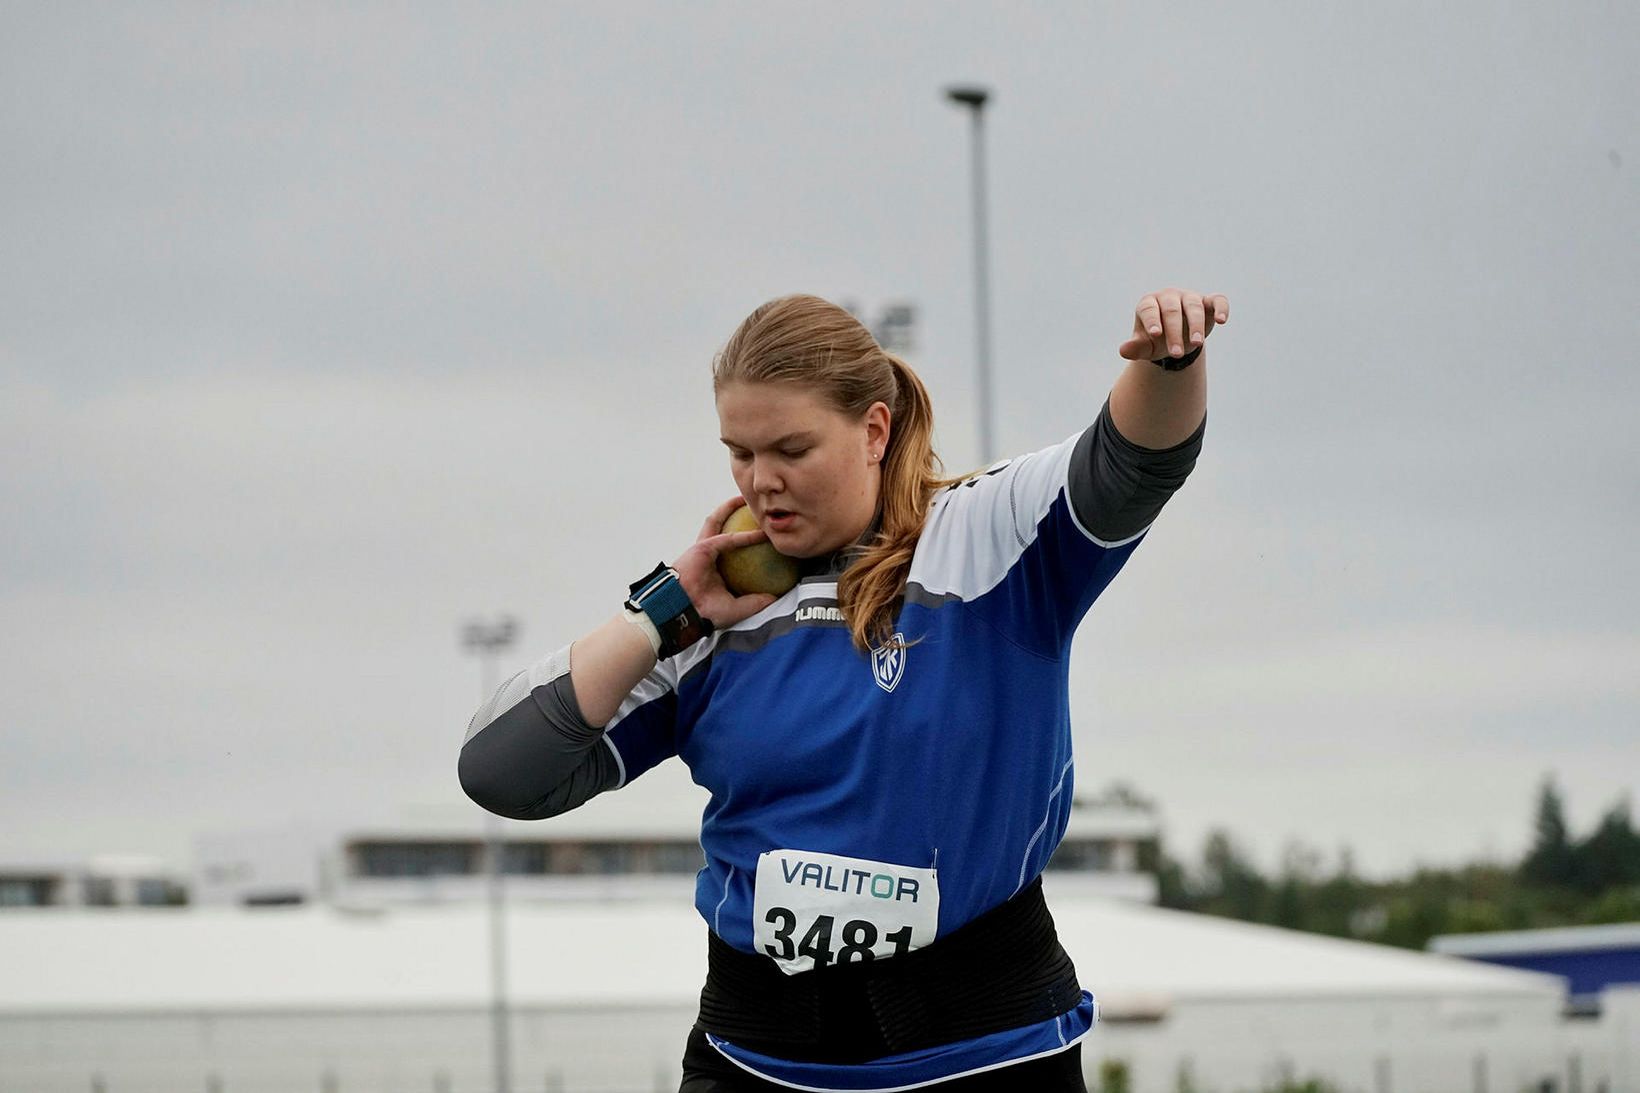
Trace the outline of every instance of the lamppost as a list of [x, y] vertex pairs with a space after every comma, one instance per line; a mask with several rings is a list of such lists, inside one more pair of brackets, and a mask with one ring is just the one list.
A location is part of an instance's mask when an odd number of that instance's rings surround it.
[[969, 109], [972, 122], [972, 181], [975, 255], [975, 301], [977, 388], [976, 398], [979, 421], [980, 462], [987, 464], [995, 458], [991, 417], [992, 392], [991, 387], [989, 298], [983, 127], [983, 108], [989, 96], [989, 90], [976, 86], [953, 86], [945, 91], [949, 100]]
[[[500, 818], [493, 814], [486, 814], [487, 878], [491, 955], [492, 1023], [496, 1093], [510, 1093], [510, 1057], [506, 992], [506, 941], [504, 911], [502, 846]], [[518, 633], [517, 620], [509, 616], [500, 616], [492, 623], [476, 620], [467, 622], [462, 631], [463, 648], [478, 655], [481, 667], [481, 702], [488, 702], [498, 688], [497, 661], [500, 653], [513, 643]]]

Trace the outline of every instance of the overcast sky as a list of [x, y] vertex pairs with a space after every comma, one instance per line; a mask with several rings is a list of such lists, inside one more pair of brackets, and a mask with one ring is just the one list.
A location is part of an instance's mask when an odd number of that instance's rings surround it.
[[0, 13], [0, 860], [142, 851], [188, 866], [195, 836], [246, 827], [479, 814], [460, 794], [453, 761], [480, 686], [457, 629], [473, 613], [515, 612], [524, 629], [510, 671], [607, 619], [632, 578], [688, 545], [706, 512], [733, 491], [709, 393], [709, 358], [754, 305], [790, 291], [919, 309], [916, 363], [934, 394], [941, 451], [954, 471], [977, 464], [967, 120], [940, 92], [955, 80], [987, 83], [998, 442], [1010, 454], [1054, 443], [1090, 422], [1111, 385], [1139, 297], [1171, 283], [1230, 296], [1233, 320], [1210, 339], [1210, 430], [1198, 470], [1082, 627], [1072, 674], [1081, 791], [1122, 778], [1159, 801], [1173, 851], [1194, 856], [1207, 829], [1226, 824], [1270, 865], [1294, 837], [1378, 871], [1522, 851], [1539, 780], [1557, 776], [1578, 833], [1640, 782], [1640, 443], [1640, 322], [1640, 7], [1460, 4], [386, 6], [6, 4]]

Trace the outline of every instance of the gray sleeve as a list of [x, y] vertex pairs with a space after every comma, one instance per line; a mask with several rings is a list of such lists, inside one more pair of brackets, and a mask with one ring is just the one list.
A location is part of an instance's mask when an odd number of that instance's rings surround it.
[[602, 729], [588, 724], [581, 713], [569, 675], [569, 652], [567, 648], [513, 677], [475, 714], [460, 753], [458, 772], [463, 791], [476, 803], [491, 812], [516, 819], [543, 819], [572, 809], [620, 783], [619, 763], [603, 741]]
[[1191, 472], [1202, 447], [1206, 420], [1182, 444], [1163, 450], [1143, 448], [1128, 441], [1116, 430], [1107, 399], [1096, 422], [1084, 432], [1076, 444], [1068, 474], [1068, 493], [1081, 525], [1102, 541], [1115, 542], [1128, 539], [1149, 527], [1171, 495], [1182, 485]]

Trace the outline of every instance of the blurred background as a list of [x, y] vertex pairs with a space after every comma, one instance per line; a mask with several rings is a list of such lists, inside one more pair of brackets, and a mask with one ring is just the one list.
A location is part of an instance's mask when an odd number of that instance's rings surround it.
[[[1627, 805], [1640, 780], [1640, 585], [1629, 572], [1640, 519], [1636, 294], [1640, 294], [1640, 11], [1628, 4], [1213, 4], [3, 5], [0, 18], [0, 846], [0, 1089], [672, 1089], [703, 951], [688, 895], [700, 801], [683, 770], [660, 770], [571, 823], [505, 826], [504, 856], [455, 781], [455, 755], [486, 680], [510, 674], [609, 618], [630, 580], [691, 542], [706, 512], [733, 493], [710, 396], [710, 358], [753, 306], [795, 290], [837, 299], [903, 347], [933, 393], [939, 449], [953, 472], [1063, 440], [1098, 414], [1141, 295], [1171, 284], [1229, 296], [1233, 318], [1210, 339], [1211, 416], [1201, 464], [1080, 631], [1072, 677], [1080, 811], [1057, 867], [1084, 984], [1115, 999], [1086, 1049], [1090, 1083], [1149, 1089], [1640, 1089], [1640, 994], [1604, 986], [1640, 977], [1640, 850]], [[992, 397], [977, 397], [972, 111], [946, 99], [957, 84], [983, 86]], [[509, 874], [511, 1075], [498, 1061], [482, 874], [494, 858]], [[1208, 982], [1163, 974], [1204, 928], [1256, 932], [1200, 935], [1204, 955], [1281, 942], [1348, 947], [1241, 958]], [[1524, 974], [1425, 953], [1433, 937], [1501, 930]], [[649, 916], [583, 968], [564, 947], [626, 915]], [[676, 969], [618, 954], [676, 936]], [[1126, 970], [1114, 939], [1153, 931], [1157, 945]], [[1594, 954], [1594, 980], [1541, 953]], [[466, 640], [509, 619], [510, 641]]]

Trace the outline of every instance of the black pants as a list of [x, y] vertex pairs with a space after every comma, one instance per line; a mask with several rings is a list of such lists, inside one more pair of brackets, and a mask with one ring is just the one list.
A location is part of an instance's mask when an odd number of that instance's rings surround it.
[[[1046, 1057], [936, 1084], [928, 1088], [946, 1093], [1087, 1093], [1081, 1066], [1081, 1045], [1077, 1044], [1066, 1050]], [[789, 1088], [757, 1078], [728, 1061], [708, 1043], [703, 1032], [697, 1027], [690, 1031], [683, 1059], [683, 1078], [679, 1093], [789, 1093]]]

